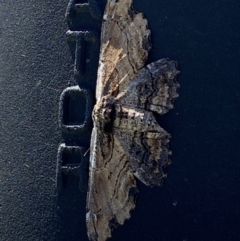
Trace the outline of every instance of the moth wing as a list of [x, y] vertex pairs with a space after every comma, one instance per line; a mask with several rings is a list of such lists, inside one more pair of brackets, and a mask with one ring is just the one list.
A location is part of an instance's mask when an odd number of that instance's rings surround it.
[[110, 94], [116, 96], [116, 94], [124, 90], [128, 85], [137, 71], [143, 67], [148, 55], [150, 48], [150, 44], [149, 39], [150, 31], [147, 27], [147, 20], [143, 17], [142, 13], [137, 13], [131, 8], [132, 0], [124, 0], [118, 1], [108, 0], [104, 14], [101, 35], [101, 45], [96, 92], [96, 97], [98, 101], [103, 96]]
[[160, 114], [164, 114], [173, 108], [173, 102], [178, 96], [177, 89], [179, 88], [179, 84], [176, 81], [176, 77], [179, 72], [177, 68], [177, 62], [166, 58], [164, 58], [150, 64], [141, 70], [139, 72], [134, 78], [131, 83], [125, 91], [121, 93], [117, 96], [118, 102], [131, 108], [139, 108], [148, 110], [156, 112]]
[[135, 197], [138, 191], [136, 186], [136, 182], [128, 161], [125, 152], [120, 143], [113, 134], [105, 134], [94, 128], [92, 134], [91, 144], [90, 165], [89, 188], [87, 196], [87, 230], [89, 239], [93, 241], [104, 241], [111, 236], [111, 232], [114, 227], [123, 224], [125, 220], [130, 218], [130, 213], [135, 207]]
[[128, 158], [132, 171], [137, 178], [141, 181], [148, 186], [158, 186], [162, 185], [163, 181], [167, 176], [166, 172], [166, 168], [171, 162], [170, 158], [171, 152], [168, 148], [169, 138], [170, 140], [170, 134], [168, 133], [158, 125], [156, 128], [156, 132], [152, 130], [150, 131], [133, 131], [125, 129], [116, 129], [115, 132], [116, 137], [120, 142], [128, 156]]

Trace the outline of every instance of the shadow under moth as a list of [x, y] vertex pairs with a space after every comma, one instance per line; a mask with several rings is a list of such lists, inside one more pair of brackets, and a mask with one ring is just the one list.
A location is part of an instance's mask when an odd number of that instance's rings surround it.
[[168, 148], [170, 136], [157, 122], [153, 113], [163, 115], [173, 107], [172, 101], [178, 97], [177, 90], [179, 85], [175, 80], [178, 73], [176, 62], [165, 57], [144, 67], [151, 46], [150, 41], [150, 31], [147, 26], [147, 22], [142, 13], [137, 13], [132, 7], [132, 0], [108, 0], [104, 12], [101, 36], [101, 44], [96, 93], [96, 104], [93, 111], [93, 117], [94, 127], [92, 133], [90, 151], [89, 184], [87, 198], [87, 212], [86, 216], [88, 237], [92, 241], [104, 241], [109, 238], [114, 227], [121, 225], [131, 216], [131, 212], [135, 207], [135, 202], [138, 191], [135, 177], [148, 186], [162, 185], [163, 181], [167, 176], [165, 170], [170, 163], [169, 157], [171, 153]]

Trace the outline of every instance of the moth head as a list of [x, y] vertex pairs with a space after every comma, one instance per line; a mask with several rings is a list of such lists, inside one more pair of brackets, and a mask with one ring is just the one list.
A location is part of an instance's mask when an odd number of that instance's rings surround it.
[[115, 99], [113, 96], [109, 95], [105, 96], [104, 95], [96, 105], [94, 109], [94, 111], [93, 118], [96, 124], [103, 132], [107, 133], [111, 133], [112, 131], [113, 122], [115, 118], [115, 107], [114, 105]]

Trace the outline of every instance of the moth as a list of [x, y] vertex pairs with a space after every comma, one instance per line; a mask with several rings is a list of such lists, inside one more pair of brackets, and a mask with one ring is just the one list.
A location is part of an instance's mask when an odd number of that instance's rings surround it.
[[101, 44], [96, 93], [96, 104], [93, 111], [93, 118], [94, 126], [91, 138], [89, 174], [89, 184], [87, 196], [87, 212], [86, 216], [88, 237], [92, 241], [104, 241], [110, 237], [113, 229], [131, 217], [131, 212], [135, 207], [135, 202], [138, 192], [135, 177], [148, 186], [162, 185], [163, 181], [166, 176], [166, 168], [170, 163], [170, 157], [171, 153], [168, 148], [170, 136], [157, 122], [154, 113], [162, 115], [169, 111], [173, 106], [173, 100], [178, 97], [177, 90], [179, 84], [175, 81], [178, 74], [177, 62], [164, 58], [150, 64], [144, 67], [151, 46], [150, 41], [150, 31], [147, 26], [147, 22], [142, 13], [137, 13], [132, 7], [132, 0], [108, 0], [106, 6], [104, 14], [101, 35]]

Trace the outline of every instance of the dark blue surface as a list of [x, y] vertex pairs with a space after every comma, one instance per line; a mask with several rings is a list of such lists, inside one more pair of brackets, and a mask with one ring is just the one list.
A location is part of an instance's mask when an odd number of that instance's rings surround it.
[[[178, 79], [181, 86], [174, 108], [170, 113], [158, 119], [161, 124], [172, 136], [170, 146], [173, 153], [172, 164], [168, 169], [168, 177], [162, 187], [148, 188], [139, 182], [139, 198], [131, 219], [114, 231], [111, 241], [240, 241], [240, 174], [240, 59], [240, 0], [225, 1], [160, 0], [134, 0], [135, 9], [143, 13], [149, 22], [149, 27], [152, 31], [152, 48], [148, 63], [165, 56], [178, 61], [181, 72]], [[68, 1], [28, 1], [21, 0], [13, 2], [1, 0], [0, 8], [0, 156], [0, 236], [2, 241], [29, 240], [87, 241], [85, 225], [85, 205], [86, 193], [79, 192], [77, 179], [72, 178], [68, 181], [69, 187], [57, 195], [55, 179], [57, 149], [61, 139], [58, 123], [58, 107], [60, 94], [73, 76], [72, 69], [73, 61], [65, 35], [68, 26], [63, 20]]]

